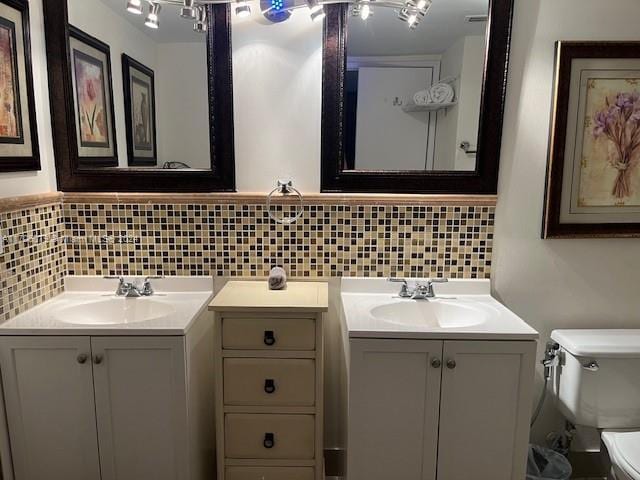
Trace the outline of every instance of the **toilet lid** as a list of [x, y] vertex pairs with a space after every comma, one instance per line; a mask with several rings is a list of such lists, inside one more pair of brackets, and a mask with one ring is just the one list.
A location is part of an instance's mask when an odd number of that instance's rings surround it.
[[627, 432], [619, 431], [620, 432], [606, 431], [602, 433], [602, 438], [609, 452], [612, 462], [614, 463], [631, 478], [635, 480], [640, 480], [640, 431]]

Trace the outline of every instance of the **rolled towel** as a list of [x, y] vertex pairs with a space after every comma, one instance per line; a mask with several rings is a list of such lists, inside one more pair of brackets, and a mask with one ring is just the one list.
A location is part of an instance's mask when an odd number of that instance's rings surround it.
[[429, 90], [422, 90], [414, 94], [413, 99], [415, 104], [423, 106], [431, 103], [431, 96]]
[[271, 269], [268, 280], [269, 288], [271, 290], [281, 290], [286, 288], [287, 281], [287, 277], [286, 273], [284, 269], [280, 267], [275, 267]]
[[455, 96], [455, 92], [452, 86], [446, 83], [439, 83], [432, 86], [429, 91], [432, 103], [440, 104], [447, 103], [452, 103]]

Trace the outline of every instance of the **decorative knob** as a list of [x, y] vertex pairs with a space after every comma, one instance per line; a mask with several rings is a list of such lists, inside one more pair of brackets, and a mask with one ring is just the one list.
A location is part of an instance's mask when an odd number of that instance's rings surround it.
[[432, 367], [437, 369], [441, 367], [442, 363], [440, 359], [438, 358], [433, 358], [431, 361], [431, 365]]
[[265, 379], [264, 391], [268, 394], [273, 394], [276, 390], [275, 381], [272, 379]]
[[275, 435], [272, 433], [265, 433], [264, 439], [263, 441], [263, 445], [266, 449], [270, 449], [274, 447], [275, 443]]
[[264, 334], [264, 344], [268, 346], [272, 346], [276, 343], [276, 339], [273, 331], [265, 331]]
[[455, 369], [457, 365], [456, 361], [453, 359], [451, 359], [447, 361], [447, 368], [451, 369]]
[[86, 363], [88, 359], [88, 355], [86, 354], [79, 354], [77, 357], [77, 362], [80, 364], [84, 364]]
[[94, 363], [97, 365], [101, 364], [103, 361], [103, 356], [101, 355], [95, 355], [94, 358]]

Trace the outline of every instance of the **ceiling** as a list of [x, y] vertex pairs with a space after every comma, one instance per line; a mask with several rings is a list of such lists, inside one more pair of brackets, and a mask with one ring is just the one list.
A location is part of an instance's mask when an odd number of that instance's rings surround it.
[[135, 15], [128, 12], [125, 7], [126, 3], [125, 0], [100, 0], [124, 19], [133, 25], [145, 34], [152, 38], [156, 43], [200, 43], [205, 41], [207, 35], [199, 34], [193, 31], [193, 21], [185, 20], [179, 16], [179, 7], [172, 5], [163, 5], [159, 15], [160, 28], [156, 30], [150, 29], [144, 25], [145, 15]]
[[413, 32], [409, 30], [406, 23], [398, 19], [396, 10], [389, 8], [374, 8], [374, 13], [364, 22], [358, 17], [349, 17], [348, 22], [347, 50], [349, 56], [406, 55], [423, 55], [442, 54], [461, 37], [473, 35], [485, 35], [487, 23], [467, 23], [464, 18], [469, 15], [488, 15], [489, 0], [434, 0], [431, 9]]

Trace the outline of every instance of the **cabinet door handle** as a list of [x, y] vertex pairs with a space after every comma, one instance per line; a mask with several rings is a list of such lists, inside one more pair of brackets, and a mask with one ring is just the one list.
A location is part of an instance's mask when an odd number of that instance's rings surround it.
[[451, 369], [455, 369], [457, 366], [457, 364], [455, 360], [453, 359], [449, 359], [447, 362], [447, 368]]
[[273, 394], [276, 390], [275, 381], [272, 379], [265, 379], [264, 389], [265, 393], [269, 394]]
[[94, 358], [94, 362], [96, 365], [100, 365], [103, 361], [103, 356], [101, 355], [95, 355]]
[[77, 357], [77, 362], [80, 364], [84, 364], [86, 363], [88, 359], [88, 355], [86, 354], [79, 354]]
[[270, 449], [274, 447], [275, 445], [275, 437], [274, 433], [265, 433], [264, 439], [263, 441], [263, 445], [266, 449]]
[[272, 346], [276, 343], [276, 339], [274, 333], [274, 331], [266, 330], [268, 331], [264, 331], [264, 344], [268, 346]]
[[438, 358], [433, 358], [431, 362], [431, 366], [436, 369], [440, 368], [442, 364], [441, 360]]

